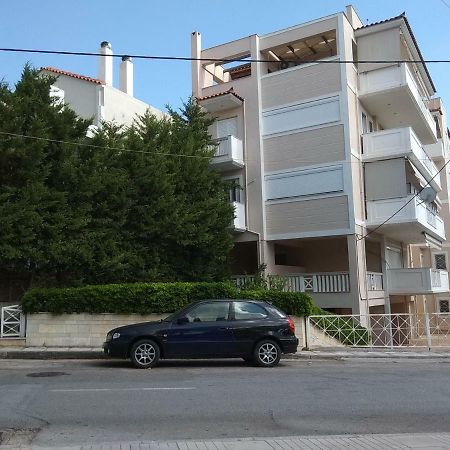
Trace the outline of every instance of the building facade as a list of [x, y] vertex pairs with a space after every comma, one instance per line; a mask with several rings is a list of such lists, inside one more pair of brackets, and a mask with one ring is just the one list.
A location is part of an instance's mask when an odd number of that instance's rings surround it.
[[120, 72], [119, 89], [113, 86], [114, 61], [112, 45], [105, 41], [101, 43], [99, 54], [99, 69], [98, 78], [94, 78], [51, 67], [42, 68], [41, 73], [58, 77], [52, 87], [52, 95], [68, 105], [81, 117], [87, 119], [93, 118], [93, 127], [100, 127], [102, 122], [114, 122], [119, 125], [131, 125], [137, 115], [143, 115], [148, 110], [158, 117], [163, 117], [165, 113], [134, 97], [134, 69], [132, 60], [128, 57], [123, 57], [120, 66]]
[[445, 237], [450, 225], [448, 205], [448, 169], [441, 170], [448, 160], [449, 144], [445, 112], [407, 19], [402, 15], [377, 23], [364, 26], [353, 8], [349, 6], [346, 11], [262, 36], [254, 35], [202, 50], [200, 32], [192, 33], [192, 90], [200, 105], [217, 119], [210, 132], [218, 142], [212, 164], [227, 179], [236, 181], [229, 195], [235, 206], [235, 245], [232, 255], [232, 272], [240, 280], [253, 275], [263, 263], [268, 274], [285, 276], [290, 288], [311, 293], [316, 304], [337, 313], [421, 312], [425, 306], [444, 309], [449, 293]]

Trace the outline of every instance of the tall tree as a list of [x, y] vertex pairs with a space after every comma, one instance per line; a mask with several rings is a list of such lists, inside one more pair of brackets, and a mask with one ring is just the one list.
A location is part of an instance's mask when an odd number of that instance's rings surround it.
[[15, 90], [11, 91], [6, 84], [0, 84], [0, 131], [7, 134], [0, 134], [0, 270], [27, 275], [34, 284], [65, 285], [143, 280], [206, 280], [219, 279], [227, 274], [227, 257], [232, 244], [230, 228], [233, 212], [228, 200], [227, 186], [209, 166], [211, 154], [208, 126], [212, 123], [193, 101], [189, 100], [181, 112], [171, 111], [169, 117], [160, 120], [148, 113], [138, 119], [132, 127], [125, 128], [105, 123], [93, 139], [85, 136], [90, 122], [78, 118], [69, 107], [58, 104], [50, 96], [51, 77], [42, 77], [27, 65]]

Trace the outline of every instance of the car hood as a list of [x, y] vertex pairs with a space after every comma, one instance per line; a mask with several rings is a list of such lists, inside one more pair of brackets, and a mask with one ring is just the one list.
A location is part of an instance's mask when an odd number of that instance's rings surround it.
[[118, 327], [109, 331], [108, 334], [112, 334], [116, 332], [122, 333], [126, 333], [136, 331], [141, 328], [145, 328], [147, 329], [151, 328], [155, 328], [161, 325], [162, 321], [153, 321], [149, 322], [144, 322], [133, 324]]

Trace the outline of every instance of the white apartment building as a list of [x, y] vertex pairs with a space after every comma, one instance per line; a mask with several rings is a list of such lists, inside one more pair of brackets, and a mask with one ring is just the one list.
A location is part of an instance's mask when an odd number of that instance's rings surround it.
[[[446, 115], [407, 19], [404, 15], [364, 26], [352, 6], [347, 6], [346, 11], [261, 36], [254, 35], [202, 50], [200, 32], [192, 33], [192, 57], [201, 59], [192, 63], [193, 93], [201, 106], [217, 119], [210, 132], [219, 144], [211, 164], [228, 179], [234, 179], [240, 185], [230, 193], [235, 206], [235, 241], [232, 270], [236, 277], [253, 275], [261, 263], [266, 265], [268, 274], [286, 276], [291, 289], [309, 292], [317, 305], [338, 313], [421, 312], [425, 306], [431, 311], [448, 309], [449, 290], [446, 233], [450, 229], [448, 168], [440, 170], [450, 157]], [[239, 58], [239, 62], [222, 61]]]
[[40, 72], [58, 77], [52, 88], [52, 95], [59, 98], [63, 102], [67, 103], [79, 116], [86, 119], [93, 118], [93, 125], [98, 128], [103, 121], [110, 122], [114, 121], [117, 125], [131, 125], [137, 115], [142, 115], [148, 110], [158, 117], [163, 117], [165, 113], [134, 97], [134, 69], [132, 60], [128, 57], [123, 57], [120, 66], [120, 72], [119, 89], [113, 86], [114, 60], [112, 47], [109, 42], [105, 41], [100, 44], [99, 68], [98, 79], [52, 67], [43, 67]]

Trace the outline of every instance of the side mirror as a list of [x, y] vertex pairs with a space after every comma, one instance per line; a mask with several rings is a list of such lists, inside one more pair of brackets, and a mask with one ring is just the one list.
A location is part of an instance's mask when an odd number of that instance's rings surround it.
[[186, 317], [181, 317], [179, 318], [178, 318], [176, 322], [178, 325], [182, 325], [188, 323], [189, 323], [189, 319]]

